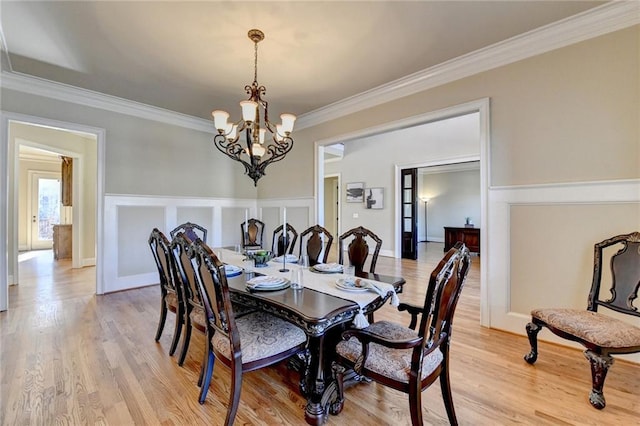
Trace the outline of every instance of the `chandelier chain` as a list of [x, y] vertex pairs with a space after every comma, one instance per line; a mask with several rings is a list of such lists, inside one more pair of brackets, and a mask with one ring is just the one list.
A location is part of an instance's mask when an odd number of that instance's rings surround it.
[[254, 82], [257, 83], [257, 76], [258, 58], [258, 42], [256, 41], [254, 41]]

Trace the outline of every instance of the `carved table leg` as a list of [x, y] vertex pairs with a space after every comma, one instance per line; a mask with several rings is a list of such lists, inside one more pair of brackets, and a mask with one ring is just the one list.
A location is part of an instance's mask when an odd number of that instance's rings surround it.
[[606, 405], [605, 399], [603, 393], [604, 382], [609, 368], [613, 363], [613, 358], [608, 355], [601, 355], [587, 349], [584, 353], [585, 357], [589, 360], [591, 366], [592, 378], [592, 389], [589, 398], [591, 405], [597, 409], [603, 409]]
[[531, 322], [526, 325], [526, 329], [529, 341], [531, 347], [531, 351], [524, 357], [525, 361], [530, 364], [534, 364], [536, 362], [538, 353], [537, 342], [537, 336], [542, 327], [532, 322]]
[[318, 336], [310, 337], [309, 342], [309, 367], [307, 370], [307, 377], [300, 380], [306, 383], [308, 397], [305, 413], [305, 420], [310, 424], [315, 425], [319, 425], [325, 422], [327, 414], [327, 409], [322, 403], [322, 395], [325, 389], [325, 369], [324, 364], [325, 360], [324, 347], [324, 336]]

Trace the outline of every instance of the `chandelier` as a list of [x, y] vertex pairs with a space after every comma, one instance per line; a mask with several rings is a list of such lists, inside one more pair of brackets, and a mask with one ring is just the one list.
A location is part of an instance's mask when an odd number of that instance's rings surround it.
[[[253, 179], [255, 187], [260, 178], [265, 175], [265, 169], [270, 164], [282, 160], [293, 147], [293, 140], [290, 135], [296, 118], [293, 114], [281, 114], [281, 124], [274, 125], [269, 121], [268, 112], [268, 102], [262, 98], [266, 91], [265, 86], [260, 86], [257, 81], [258, 43], [264, 39], [264, 33], [257, 29], [251, 29], [248, 33], [248, 38], [254, 42], [254, 79], [252, 85], [245, 85], [245, 91], [249, 95], [249, 99], [240, 102], [242, 113], [242, 119], [235, 123], [228, 123], [229, 114], [225, 111], [217, 110], [212, 112], [215, 127], [218, 133], [214, 137], [213, 143], [220, 151], [232, 159], [240, 162], [244, 165], [246, 174]], [[272, 140], [265, 144], [267, 130]], [[243, 131], [245, 135], [244, 141], [239, 139]], [[264, 119], [261, 123], [261, 109], [263, 110]]]

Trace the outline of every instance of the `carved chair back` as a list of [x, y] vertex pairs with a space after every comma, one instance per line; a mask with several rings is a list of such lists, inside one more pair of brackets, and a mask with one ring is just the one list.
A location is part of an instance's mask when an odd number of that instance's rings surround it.
[[287, 230], [286, 235], [283, 231], [283, 225], [278, 226], [274, 231], [273, 234], [272, 250], [275, 256], [280, 256], [286, 254], [292, 254], [298, 237], [298, 232], [293, 228], [294, 227], [287, 222]]
[[156, 228], [154, 228], [151, 233], [148, 242], [150, 247], [158, 270], [162, 295], [166, 296], [167, 291], [173, 292], [179, 294], [176, 287], [175, 282], [173, 278], [174, 268], [171, 256], [170, 243], [164, 234]]
[[178, 226], [169, 232], [172, 239], [180, 232], [185, 233], [190, 240], [194, 241], [199, 238], [206, 243], [207, 239], [207, 230], [203, 227], [197, 224], [191, 222], [187, 222]]
[[[193, 246], [193, 266], [196, 271], [197, 279], [203, 298], [203, 304], [209, 325], [214, 333], [220, 333], [229, 339], [231, 347], [232, 359], [241, 355], [240, 338], [235, 322], [235, 317], [230, 297], [224, 265], [207, 245], [201, 242], [197, 242]], [[216, 356], [228, 365], [227, 356]], [[215, 353], [217, 348], [211, 348]]]
[[186, 306], [184, 298], [184, 294], [182, 282], [178, 277], [169, 242], [164, 234], [155, 227], [151, 232], [148, 242], [152, 252], [158, 270], [161, 290], [161, 299], [160, 316], [155, 338], [156, 342], [160, 340], [165, 325], [167, 312], [170, 311], [176, 313], [176, 318], [173, 339], [168, 354], [173, 355], [180, 339]]
[[195, 272], [191, 262], [193, 241], [184, 233], [180, 232], [172, 239], [171, 247], [177, 268], [179, 277], [184, 284], [185, 299], [187, 303], [187, 308], [189, 311], [195, 308], [203, 308], [202, 300], [195, 277]]
[[[637, 299], [640, 286], [640, 231], [629, 234], [619, 235], [595, 244], [594, 249], [594, 268], [592, 285], [590, 290], [587, 309], [591, 311], [597, 311], [599, 305], [618, 312], [640, 317], [640, 312], [634, 304], [634, 300]], [[603, 252], [608, 248], [618, 244], [622, 245], [617, 252], [610, 257], [610, 265], [611, 273], [609, 289], [610, 296], [606, 299], [600, 297], [603, 274], [602, 266], [603, 260]]]
[[[332, 243], [333, 237], [330, 232], [320, 225], [315, 225], [308, 228], [300, 234], [300, 243], [299, 254], [300, 258], [304, 254], [308, 255], [310, 267], [319, 263], [326, 263]], [[323, 254], [321, 260], [320, 258], [321, 254]]]
[[263, 222], [257, 219], [251, 218], [246, 221], [241, 223], [241, 239], [243, 248], [262, 248], [263, 244], [264, 224]]
[[382, 240], [373, 232], [361, 226], [352, 229], [342, 234], [339, 238], [339, 263], [344, 264], [344, 241], [348, 238], [353, 237], [347, 248], [349, 263], [355, 267], [356, 273], [363, 272], [366, 260], [369, 254], [369, 246], [367, 242], [367, 238], [371, 240], [375, 243], [374, 251], [371, 260], [369, 271], [371, 273], [375, 273], [376, 262], [382, 245]]

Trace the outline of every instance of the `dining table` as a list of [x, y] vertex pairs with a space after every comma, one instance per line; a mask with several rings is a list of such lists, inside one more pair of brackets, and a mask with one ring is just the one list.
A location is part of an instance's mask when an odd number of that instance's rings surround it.
[[[250, 308], [262, 310], [282, 318], [302, 328], [308, 337], [308, 346], [290, 363], [300, 370], [300, 391], [307, 400], [304, 419], [310, 424], [317, 425], [325, 422], [335, 397], [335, 387], [331, 372], [332, 355], [343, 331], [347, 328], [355, 326], [361, 328], [368, 326], [368, 316], [388, 302], [397, 305], [405, 280], [401, 277], [361, 272], [356, 277], [367, 283], [368, 289], [351, 289], [338, 285], [348, 278], [341, 270], [329, 273], [313, 267], [302, 267], [294, 263], [269, 260], [263, 267], [247, 266], [245, 254], [230, 248], [219, 248], [214, 250], [222, 262], [233, 267], [234, 273], [227, 272], [228, 284], [232, 301]], [[304, 287], [299, 289], [289, 287], [277, 290], [261, 291], [246, 283], [257, 276], [279, 277], [291, 281], [297, 280], [301, 273]]]

